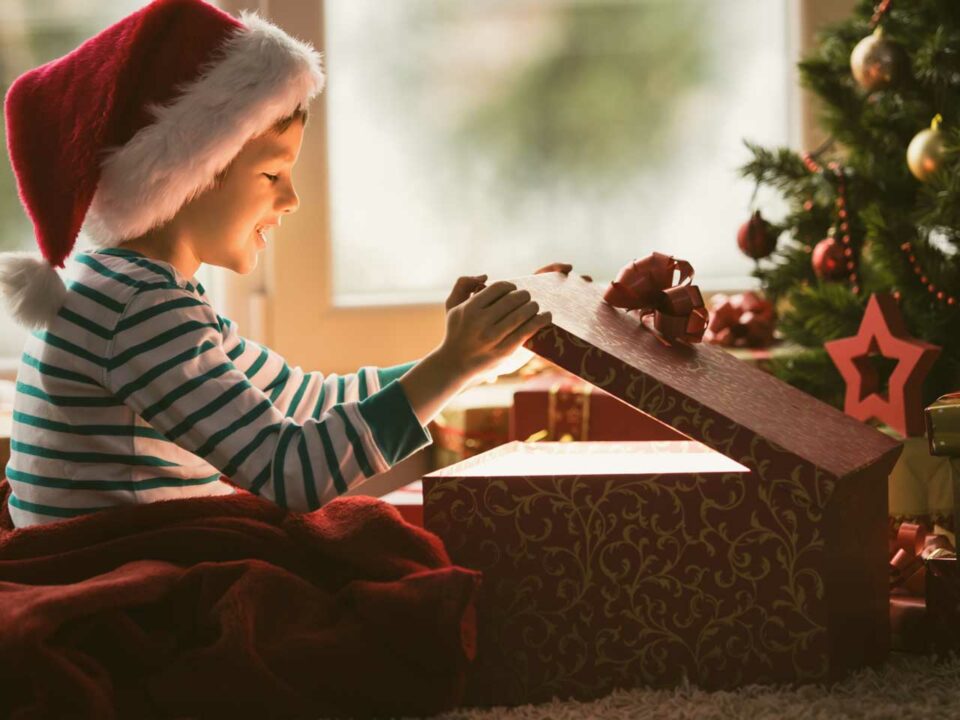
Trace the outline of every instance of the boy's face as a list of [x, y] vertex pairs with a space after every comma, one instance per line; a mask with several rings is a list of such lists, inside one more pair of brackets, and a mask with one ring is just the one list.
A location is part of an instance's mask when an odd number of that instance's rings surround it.
[[265, 242], [258, 232], [280, 224], [281, 215], [298, 209], [299, 199], [293, 186], [292, 169], [298, 158], [302, 143], [304, 128], [302, 123], [295, 121], [280, 135], [270, 131], [250, 140], [233, 160], [220, 184], [206, 191], [183, 208], [178, 219], [187, 233], [196, 256], [202, 263], [228, 268], [242, 274], [250, 273], [256, 266], [259, 252], [265, 248]]

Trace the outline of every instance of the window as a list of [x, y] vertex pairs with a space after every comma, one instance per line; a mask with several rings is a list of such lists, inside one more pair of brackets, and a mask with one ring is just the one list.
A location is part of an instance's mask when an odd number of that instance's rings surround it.
[[325, 3], [325, 38], [329, 85], [326, 97], [334, 305], [343, 306], [442, 301], [456, 276], [484, 272], [495, 278], [522, 275], [551, 260], [571, 261], [580, 271], [609, 281], [627, 261], [657, 249], [692, 261], [703, 290], [752, 286], [751, 261], [735, 249], [736, 228], [746, 219], [753, 185], [738, 178], [737, 167], [748, 158], [743, 137], [771, 145], [788, 145], [791, 58], [788, 49], [788, 2], [779, 0], [500, 0], [479, 3], [474, 0], [353, 0]]
[[[485, 272], [495, 278], [522, 275], [552, 260], [572, 261], [577, 269], [605, 282], [628, 260], [658, 248], [694, 262], [699, 285], [706, 290], [748, 286], [750, 261], [737, 253], [734, 232], [746, 217], [752, 188], [737, 179], [736, 169], [745, 156], [743, 137], [767, 144], [786, 144], [792, 135], [793, 54], [788, 42], [788, 15], [796, 0], [501, 0], [343, 0], [219, 0], [230, 13], [252, 8], [324, 51], [329, 86], [313, 107], [296, 175], [301, 210], [286, 220], [252, 277], [204, 280], [209, 289], [223, 286], [223, 308], [250, 336], [270, 343], [292, 361], [333, 373], [413, 359], [428, 351], [443, 335], [442, 301], [458, 275]], [[63, 53], [146, 0], [14, 0], [2, 3], [2, 82]], [[32, 231], [17, 199], [9, 166], [0, 169], [0, 247], [33, 247]], [[23, 336], [10, 331], [10, 319], [0, 316], [0, 358], [18, 356]]]
[[[8, 88], [17, 77], [30, 69], [67, 54], [84, 41], [125, 16], [148, 4], [147, 0], [6, 0], [0, 3], [0, 88], [4, 97]], [[0, 251], [22, 250], [37, 251], [33, 227], [18, 198], [15, 179], [9, 159], [6, 155], [0, 171]], [[14, 371], [27, 335], [4, 311], [0, 316], [0, 372], [8, 376]], [[209, 292], [214, 293], [221, 284], [221, 278], [208, 271], [199, 277]], [[87, 239], [81, 234], [76, 245], [77, 250], [90, 247]], [[5, 146], [6, 129], [3, 133]]]
[[[265, 340], [292, 361], [333, 373], [412, 360], [430, 351], [443, 338], [443, 299], [458, 275], [486, 272], [493, 278], [525, 275], [546, 262], [564, 260], [604, 283], [626, 262], [657, 248], [692, 261], [703, 289], [749, 287], [751, 261], [738, 255], [735, 230], [747, 217], [752, 187], [738, 180], [737, 167], [747, 156], [741, 139], [786, 144], [800, 132], [793, 122], [796, 79], [793, 69], [800, 3], [795, 0], [496, 0], [349, 0], [268, 0], [271, 19], [324, 50], [329, 85], [313, 106], [295, 176], [302, 202], [268, 250], [268, 266], [258, 282], [239, 284], [264, 290], [263, 317], [247, 324], [265, 328]], [[229, 312], [252, 319], [241, 292]]]

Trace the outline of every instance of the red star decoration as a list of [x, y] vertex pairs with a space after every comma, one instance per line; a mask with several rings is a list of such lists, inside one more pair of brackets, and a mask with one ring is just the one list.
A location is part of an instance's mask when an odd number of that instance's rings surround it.
[[[889, 425], [906, 437], [924, 434], [922, 384], [940, 353], [940, 347], [913, 338], [909, 335], [897, 302], [891, 295], [878, 293], [871, 296], [857, 335], [825, 343], [825, 348], [846, 382], [845, 413], [861, 421], [874, 418]], [[887, 397], [880, 394], [880, 378], [869, 357], [872, 353], [898, 361], [889, 379]]]

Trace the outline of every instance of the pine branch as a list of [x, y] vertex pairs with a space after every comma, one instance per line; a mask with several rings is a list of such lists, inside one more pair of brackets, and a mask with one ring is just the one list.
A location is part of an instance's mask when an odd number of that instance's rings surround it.
[[821, 348], [801, 351], [791, 356], [772, 358], [771, 369], [774, 375], [797, 388], [817, 397], [835, 407], [842, 409], [845, 389], [843, 380], [826, 351]]
[[845, 284], [830, 282], [819, 282], [795, 287], [787, 297], [788, 308], [782, 312], [779, 326], [785, 337], [795, 343], [809, 347], [820, 347], [825, 341], [854, 335], [858, 329], [864, 310], [864, 301], [852, 293]]

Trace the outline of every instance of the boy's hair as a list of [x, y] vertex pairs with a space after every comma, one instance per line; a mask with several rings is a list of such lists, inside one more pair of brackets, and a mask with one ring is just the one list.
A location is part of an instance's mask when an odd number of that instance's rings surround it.
[[270, 131], [278, 135], [282, 134], [292, 125], [294, 121], [298, 121], [305, 125], [307, 121], [308, 112], [306, 108], [302, 106], [298, 106], [293, 113], [281, 119], [272, 125]]
[[[278, 135], [283, 134], [294, 122], [298, 121], [305, 126], [308, 116], [308, 112], [306, 108], [302, 106], [298, 106], [291, 114], [275, 122], [268, 131]], [[215, 176], [213, 186], [219, 187], [233, 163], [229, 164]]]

